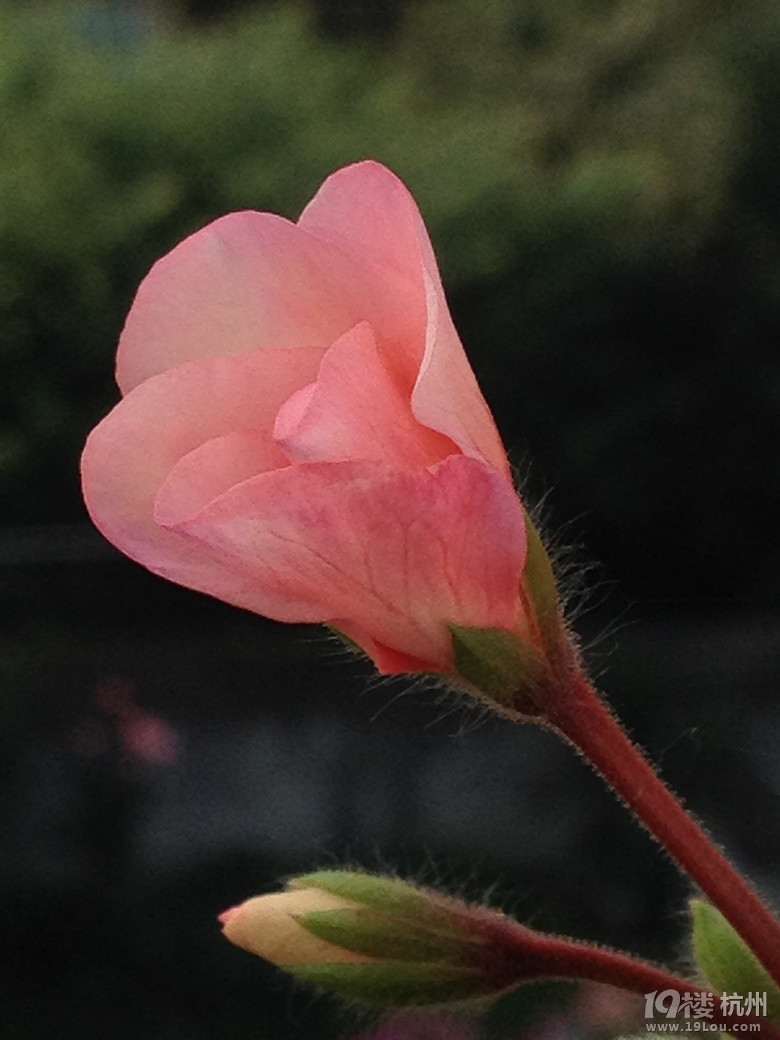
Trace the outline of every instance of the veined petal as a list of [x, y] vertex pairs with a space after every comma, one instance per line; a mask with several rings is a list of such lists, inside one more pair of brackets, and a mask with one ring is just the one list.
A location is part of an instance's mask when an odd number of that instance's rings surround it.
[[404, 396], [380, 357], [371, 327], [363, 322], [339, 338], [326, 352], [315, 383], [300, 390], [280, 409], [273, 435], [291, 460], [297, 462], [340, 461], [367, 459], [386, 461], [407, 468], [422, 468], [442, 460], [456, 451], [452, 442], [417, 422], [411, 412], [408, 398]]
[[[527, 549], [523, 509], [510, 484], [486, 464], [461, 456], [452, 456], [428, 470], [408, 471], [379, 462], [313, 463], [265, 473], [237, 485], [192, 518], [173, 525], [171, 529], [221, 559], [232, 559], [258, 590], [271, 589], [281, 598], [320, 606], [320, 620], [349, 619], [387, 648], [431, 664], [432, 670], [448, 671], [452, 665], [452, 646], [447, 624], [512, 628], [517, 621], [518, 591]], [[267, 614], [286, 621], [304, 620], [291, 611]]]
[[176, 474], [162, 507], [167, 515], [187, 516], [240, 480], [288, 463], [270, 435], [280, 403], [315, 376], [324, 351], [313, 348], [304, 349], [259, 351], [240, 356], [204, 359], [183, 365], [145, 381], [123, 399], [90, 435], [82, 459], [82, 477], [86, 504], [97, 527], [116, 547], [154, 572], [176, 582], [261, 613], [269, 606], [279, 607], [272, 595], [258, 601], [255, 588], [233, 569], [235, 565], [199, 551], [192, 543], [159, 526], [154, 519], [155, 498], [171, 475]]

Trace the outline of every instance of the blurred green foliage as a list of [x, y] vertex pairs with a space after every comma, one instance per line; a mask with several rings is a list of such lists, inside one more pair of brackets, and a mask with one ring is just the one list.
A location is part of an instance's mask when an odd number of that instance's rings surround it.
[[[600, 556], [632, 559], [639, 586], [654, 590], [659, 571], [646, 546], [665, 554], [682, 587], [759, 595], [780, 578], [780, 550], [771, 543], [758, 577], [745, 564], [780, 519], [780, 489], [767, 476], [767, 446], [780, 435], [780, 361], [775, 344], [780, 314], [780, 215], [774, 183], [780, 120], [780, 9], [766, 0], [525, 0], [429, 0], [395, 9], [391, 32], [353, 36], [322, 32], [322, 11], [301, 1], [247, 6], [232, 18], [190, 26], [150, 5], [18, 5], [0, 2], [0, 300], [5, 378], [0, 389], [0, 510], [10, 523], [70, 520], [81, 517], [75, 462], [86, 431], [116, 400], [110, 377], [114, 345], [137, 284], [154, 260], [186, 234], [231, 208], [270, 209], [294, 217], [325, 175], [340, 165], [369, 155], [387, 163], [409, 183], [429, 223], [464, 340], [511, 447], [534, 459], [543, 480], [555, 484], [558, 513], [592, 513], [591, 541]], [[727, 530], [735, 552], [727, 574], [712, 572]]]

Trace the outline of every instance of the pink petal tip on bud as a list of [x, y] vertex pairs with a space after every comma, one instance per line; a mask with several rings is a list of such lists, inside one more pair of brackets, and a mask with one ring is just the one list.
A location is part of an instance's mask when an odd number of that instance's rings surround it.
[[223, 928], [227, 926], [231, 919], [235, 917], [240, 910], [240, 906], [234, 906], [227, 909], [218, 915], [218, 921]]

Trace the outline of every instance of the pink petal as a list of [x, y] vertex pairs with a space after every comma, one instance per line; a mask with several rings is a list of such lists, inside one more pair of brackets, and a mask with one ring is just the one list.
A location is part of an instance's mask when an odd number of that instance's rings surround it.
[[157, 493], [171, 479], [161, 506], [165, 515], [188, 516], [235, 483], [288, 462], [270, 435], [280, 403], [315, 376], [323, 351], [312, 349], [260, 351], [236, 357], [205, 359], [185, 364], [146, 381], [129, 394], [90, 435], [82, 459], [82, 476], [85, 499], [94, 523], [116, 547], [154, 572], [178, 583], [261, 613], [280, 605], [272, 598], [257, 599], [257, 590], [234, 570], [234, 561], [220, 561], [155, 523], [153, 515]]
[[420, 357], [418, 343], [407, 344], [403, 351], [404, 360], [413, 360], [417, 374], [411, 408], [419, 422], [453, 440], [467, 456], [484, 459], [508, 477], [509, 468], [502, 442], [467, 359], [450, 317], [431, 243], [415, 201], [400, 179], [376, 162], [363, 162], [341, 169], [328, 178], [300, 218], [300, 225], [343, 244], [357, 256], [378, 257], [385, 266], [406, 272], [410, 280], [425, 286], [426, 330], [424, 357]]
[[389, 276], [384, 289], [394, 307], [407, 313], [412, 334], [402, 338], [385, 337], [387, 343], [379, 343], [387, 361], [403, 387], [411, 393], [424, 353], [427, 312], [419, 241], [420, 227], [425, 232], [415, 201], [401, 180], [385, 167], [375, 161], [365, 161], [342, 168], [326, 179], [299, 219], [299, 226], [323, 239], [337, 244], [359, 262], [375, 264]]
[[361, 323], [340, 338], [324, 355], [316, 383], [301, 389], [280, 409], [273, 435], [290, 459], [297, 462], [340, 461], [363, 459], [381, 460], [409, 468], [421, 468], [444, 459], [456, 450], [452, 442], [417, 422], [412, 415], [408, 401], [394, 381], [378, 352], [370, 325]]
[[263, 472], [287, 465], [287, 460], [269, 438], [266, 430], [244, 428], [208, 440], [179, 459], [171, 469], [154, 500], [153, 516], [156, 523], [167, 526], [194, 516], [231, 487]]
[[146, 379], [189, 360], [244, 353], [260, 348], [325, 347], [361, 320], [369, 320], [389, 343], [416, 340], [418, 357], [423, 356], [424, 322], [413, 318], [409, 296], [418, 295], [420, 313], [425, 313], [421, 282], [407, 290], [396, 276], [275, 215], [242, 211], [222, 218], [186, 239], [155, 264], [139, 288], [121, 337], [117, 359], [117, 379], [124, 394]]
[[330, 623], [334, 629], [363, 649], [373, 661], [375, 666], [380, 673], [386, 675], [429, 673], [439, 670], [436, 664], [396, 651], [373, 639], [359, 625], [345, 619], [336, 619]]
[[419, 235], [420, 215], [415, 201], [403, 182], [388, 169], [375, 161], [363, 161], [340, 169], [327, 178], [311, 201], [304, 209], [298, 223], [300, 227], [339, 243], [353, 254], [395, 270], [415, 282], [419, 282], [421, 275]]
[[[191, 538], [201, 552], [214, 553], [217, 559], [231, 559], [262, 596], [268, 590], [281, 599], [319, 606], [319, 620], [347, 619], [388, 649], [429, 663], [431, 670], [448, 670], [453, 663], [448, 624], [512, 628], [517, 621], [518, 592], [525, 559], [525, 530], [522, 506], [510, 484], [485, 464], [460, 456], [452, 456], [431, 469], [411, 472], [379, 462], [313, 463], [262, 474], [230, 489], [195, 517], [175, 525], [174, 530]], [[302, 617], [293, 609], [271, 615], [286, 621], [313, 620], [311, 612]]]
[[327, 273], [334, 251], [304, 235], [290, 222], [269, 214], [242, 212], [223, 217], [188, 238], [155, 264], [140, 286], [121, 337], [117, 361], [117, 379], [124, 393], [144, 380], [188, 360], [242, 353], [261, 347], [325, 346], [354, 321], [354, 317], [344, 318], [344, 309]]

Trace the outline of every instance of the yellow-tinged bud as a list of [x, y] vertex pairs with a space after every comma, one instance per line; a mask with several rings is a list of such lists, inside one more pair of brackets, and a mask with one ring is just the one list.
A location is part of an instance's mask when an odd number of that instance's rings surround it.
[[359, 904], [318, 889], [294, 889], [252, 898], [222, 913], [219, 918], [225, 937], [234, 944], [283, 968], [289, 964], [336, 962], [362, 963], [374, 959], [331, 945], [300, 926], [300, 919], [313, 911], [354, 910]]
[[330, 991], [371, 1002], [397, 1006], [425, 1005], [470, 1000], [498, 993], [512, 983], [502, 962], [491, 956], [491, 941], [485, 933], [485, 922], [500, 916], [470, 907], [426, 889], [394, 879], [347, 871], [323, 871], [291, 879], [287, 891], [254, 898], [220, 915], [226, 937], [235, 944], [266, 959], [296, 977]]
[[[624, 985], [626, 976], [639, 970], [639, 990], [647, 986], [646, 970], [620, 955], [535, 932], [497, 912], [465, 904], [430, 890], [387, 877], [338, 870], [317, 872], [291, 879], [285, 892], [256, 897], [221, 915], [226, 938], [300, 979], [336, 994], [376, 1004], [399, 1007], [473, 1002], [496, 997], [521, 984], [544, 979], [589, 978]], [[656, 970], [649, 969], [651, 982], [658, 982]]]

